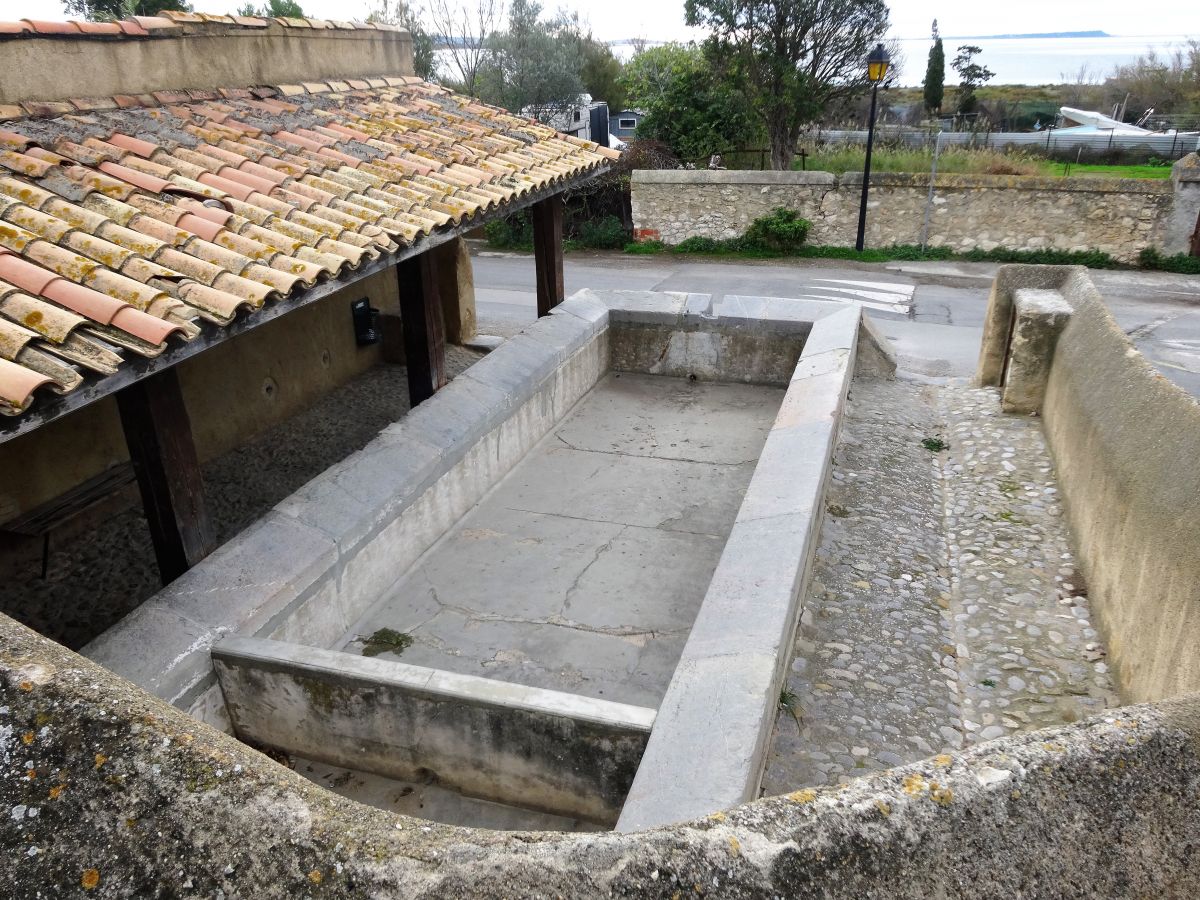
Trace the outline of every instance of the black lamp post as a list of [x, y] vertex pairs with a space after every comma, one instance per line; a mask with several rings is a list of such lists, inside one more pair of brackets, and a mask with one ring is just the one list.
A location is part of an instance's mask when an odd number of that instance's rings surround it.
[[867, 61], [868, 78], [872, 85], [872, 92], [868, 132], [856, 245], [857, 251], [862, 251], [864, 247], [867, 205], [877, 102], [878, 87], [885, 77], [890, 65], [890, 57], [882, 43], [877, 45], [868, 56]]

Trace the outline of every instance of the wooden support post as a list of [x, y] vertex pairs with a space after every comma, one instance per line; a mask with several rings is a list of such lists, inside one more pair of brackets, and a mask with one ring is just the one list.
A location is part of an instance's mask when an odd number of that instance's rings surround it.
[[169, 368], [127, 386], [117, 393], [117, 402], [129, 452], [140, 490], [163, 585], [170, 583], [212, 552], [216, 546], [216, 533], [208, 512], [199, 465], [188, 416], [176, 370]]
[[563, 272], [563, 211], [561, 195], [556, 194], [531, 206], [530, 211], [533, 228], [536, 281], [537, 309], [539, 317], [548, 315], [552, 309], [565, 299]]
[[416, 406], [430, 397], [447, 382], [446, 372], [444, 328], [441, 305], [438, 294], [436, 266], [432, 253], [428, 251], [399, 262], [396, 267], [409, 390], [411, 406]]

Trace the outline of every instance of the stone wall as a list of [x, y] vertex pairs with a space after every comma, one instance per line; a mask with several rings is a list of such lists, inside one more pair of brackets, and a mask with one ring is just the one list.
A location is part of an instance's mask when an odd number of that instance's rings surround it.
[[1137, 352], [1081, 267], [1003, 266], [998, 273], [989, 305], [978, 374], [983, 384], [996, 384], [1003, 377], [1012, 299], [1023, 288], [1059, 291], [1072, 308], [1071, 317], [1055, 346], [1042, 407], [1043, 425], [1064, 497], [1064, 505], [1088, 589], [1091, 607], [1103, 634], [1121, 695], [1131, 701], [1154, 700], [1200, 690], [1200, 521], [1195, 513], [1200, 506], [1200, 406], [1194, 397], [1162, 376]]
[[780, 897], [910, 900], [932, 897], [1010, 898], [1015, 896], [1068, 898], [1195, 897], [1200, 891], [1195, 849], [1200, 833], [1200, 701], [1195, 697], [1112, 711], [1102, 718], [997, 741], [829, 788], [805, 789], [684, 823], [637, 833], [508, 833], [448, 826], [392, 814], [343, 799], [0, 614], [0, 843], [6, 848], [5, 897], [18, 900], [52, 897], [374, 897], [569, 898]]
[[154, 31], [146, 38], [111, 39], [107, 36], [24, 36], [14, 39], [0, 39], [0, 105], [25, 101], [141, 94], [166, 89], [212, 89], [285, 84], [349, 78], [412, 75], [412, 41], [408, 31], [391, 28], [290, 28], [273, 19], [263, 27], [249, 28], [206, 22]]
[[[1048, 248], [1070, 251], [1101, 250], [1123, 261], [1133, 261], [1143, 247], [1178, 246], [1176, 231], [1183, 227], [1172, 220], [1177, 189], [1165, 180], [969, 175], [939, 175], [930, 201], [930, 175], [885, 173], [872, 176], [866, 238], [868, 248], [920, 243], [928, 208], [928, 244], [960, 251], [998, 248], [1029, 250]], [[752, 221], [778, 207], [792, 208], [814, 224], [808, 240], [812, 245], [852, 246], [855, 242], [862, 184], [861, 174], [834, 175], [822, 172], [639, 170], [632, 177], [632, 205], [636, 237], [676, 244], [689, 237], [731, 238], [743, 234]]]

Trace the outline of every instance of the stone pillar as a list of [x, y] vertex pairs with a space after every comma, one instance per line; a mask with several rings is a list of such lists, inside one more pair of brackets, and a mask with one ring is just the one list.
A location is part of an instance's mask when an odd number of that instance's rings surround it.
[[463, 344], [474, 338], [477, 331], [473, 269], [466, 242], [462, 237], [457, 237], [433, 250], [438, 282], [438, 289], [442, 305], [446, 341], [455, 344]]
[[1172, 169], [1172, 182], [1174, 190], [1173, 206], [1167, 222], [1164, 238], [1164, 251], [1168, 254], [1196, 252], [1191, 244], [1200, 216], [1200, 156], [1192, 152], [1176, 162]]
[[1072, 307], [1058, 290], [1022, 288], [1014, 292], [1014, 320], [1008, 350], [1001, 401], [1003, 412], [1021, 414], [1035, 414], [1040, 412], [1057, 343], [1072, 314]]

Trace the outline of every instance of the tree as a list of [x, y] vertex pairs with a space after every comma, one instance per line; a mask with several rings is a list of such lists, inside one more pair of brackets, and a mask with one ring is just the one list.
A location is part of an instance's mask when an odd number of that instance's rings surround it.
[[299, 3], [294, 0], [267, 0], [262, 6], [256, 6], [252, 3], [246, 3], [238, 10], [238, 14], [246, 16], [255, 16], [269, 18], [304, 18], [305, 14]]
[[866, 82], [865, 59], [873, 45], [883, 40], [888, 28], [888, 8], [884, 0], [685, 0], [686, 24], [710, 29], [712, 56], [741, 84], [765, 128], [770, 145], [772, 168], [789, 169], [802, 126], [818, 117], [829, 101], [864, 88]]
[[620, 80], [630, 106], [646, 112], [637, 129], [638, 139], [661, 141], [678, 157], [685, 159], [703, 159], [713, 154], [753, 145], [763, 138], [762, 127], [743, 92], [731, 80], [713, 77], [713, 67], [704, 50], [696, 46], [674, 43], [649, 48], [636, 55], [624, 66]]
[[504, 18], [503, 0], [430, 0], [429, 17], [434, 33], [433, 37], [435, 46], [446, 51], [450, 64], [459, 76], [457, 87], [467, 94], [478, 97], [478, 82], [480, 70], [490, 52], [486, 45]]
[[982, 52], [980, 47], [969, 45], [958, 46], [958, 53], [951, 65], [959, 76], [959, 82], [957, 112], [964, 115], [974, 113], [978, 103], [975, 93], [976, 89], [994, 77], [994, 73], [981, 64], [974, 62], [974, 57]]
[[184, 0], [62, 0], [66, 15], [98, 21], [110, 21], [124, 19], [133, 16], [153, 16], [165, 10], [191, 12], [192, 6]]
[[924, 105], [927, 111], [932, 114], [936, 114], [940, 111], [944, 97], [945, 59], [943, 44], [938, 29], [936, 18], [933, 23], [932, 34], [933, 44], [929, 52], [927, 70], [923, 86]]
[[610, 111], [617, 112], [626, 107], [624, 91], [619, 83], [622, 67], [620, 62], [613, 54], [608, 44], [598, 41], [589, 34], [582, 41], [582, 61], [580, 76], [585, 90], [596, 100], [601, 100], [608, 103]]
[[486, 43], [487, 54], [480, 69], [477, 84], [480, 97], [516, 113], [530, 107], [538, 119], [548, 123], [555, 122], [563, 111], [578, 104], [584, 89], [580, 74], [582, 43], [577, 16], [561, 11], [549, 20], [541, 19], [542, 7], [533, 0], [515, 0], [511, 6], [507, 31], [493, 33]]
[[433, 80], [436, 69], [436, 58], [432, 36], [424, 26], [423, 9], [403, 0], [376, 0], [367, 18], [367, 22], [400, 25], [411, 34], [412, 44], [414, 74], [426, 81]]
[[1135, 119], [1151, 108], [1157, 113], [1178, 116], [1193, 116], [1200, 113], [1200, 43], [1194, 39], [1162, 53], [1151, 50], [1132, 63], [1116, 67], [1105, 83], [1106, 102], [1113, 105], [1120, 104]]

